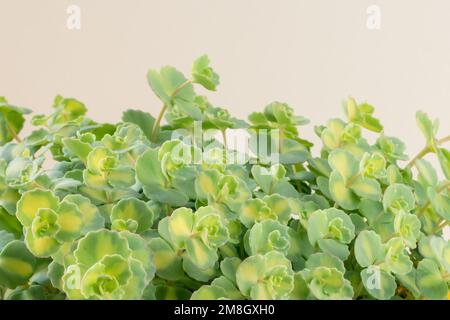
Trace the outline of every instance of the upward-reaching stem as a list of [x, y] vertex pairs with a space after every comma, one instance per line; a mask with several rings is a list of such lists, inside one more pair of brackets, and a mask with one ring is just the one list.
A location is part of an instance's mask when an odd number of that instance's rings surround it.
[[[426, 146], [406, 165], [406, 168], [410, 169], [414, 166], [417, 161], [418, 160], [422, 158], [429, 153], [432, 152], [431, 148], [428, 146]], [[449, 141], [450, 141], [450, 135], [436, 141], [437, 146], [438, 145], [441, 145]]]
[[[420, 216], [425, 213], [426, 209], [430, 206], [431, 202], [432, 201], [428, 200], [427, 201], [418, 211], [417, 216]], [[435, 191], [438, 193], [441, 193], [439, 192], [446, 190], [444, 189], [450, 188], [450, 181], [447, 181]]]
[[151, 140], [152, 142], [156, 142], [156, 138], [160, 124], [161, 121], [167, 108], [167, 106], [168, 105], [164, 104], [161, 109], [157, 119], [156, 120], [153, 127], [151, 134]]
[[226, 129], [225, 129], [221, 130], [221, 131], [223, 142], [223, 153], [222, 151], [223, 159], [223, 163], [227, 164], [227, 154], [228, 146], [226, 133]]
[[188, 85], [191, 84], [192, 80], [186, 80], [186, 81], [176, 88], [171, 95], [170, 98], [174, 98], [180, 91]]
[[431, 150], [428, 146], [424, 148], [407, 164], [406, 168], [410, 169], [414, 166], [417, 161], [418, 160], [422, 158], [430, 152], [431, 152]]
[[226, 152], [228, 146], [227, 142], [226, 129], [224, 129], [220, 132], [222, 133], [223, 145]]
[[450, 135], [449, 135], [445, 137], [439, 140], [438, 139], [438, 144], [443, 144], [447, 142], [450, 142]]
[[8, 131], [13, 138], [18, 142], [20, 143], [22, 141], [20, 137], [19, 137], [14, 129], [15, 128], [12, 128], [8, 123], [6, 126]]
[[[156, 142], [156, 137], [164, 114], [168, 107], [167, 103], [164, 103], [156, 120], [153, 126], [151, 134], [151, 140], [152, 142]], [[170, 97], [170, 100], [174, 98], [180, 91], [192, 82], [191, 80], [187, 80], [184, 82], [174, 90]]]

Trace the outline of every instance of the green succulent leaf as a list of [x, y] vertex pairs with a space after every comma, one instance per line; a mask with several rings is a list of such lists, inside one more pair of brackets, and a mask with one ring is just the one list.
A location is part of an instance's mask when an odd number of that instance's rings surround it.
[[442, 170], [446, 179], [450, 179], [450, 152], [448, 149], [442, 148], [438, 148], [437, 151], [438, 159]]
[[437, 175], [435, 170], [429, 162], [423, 159], [418, 159], [415, 163], [416, 167], [419, 172], [419, 179], [423, 180], [426, 184], [426, 185], [431, 186], [433, 187], [437, 185], [438, 181]]
[[236, 257], [228, 257], [223, 259], [220, 265], [220, 268], [224, 276], [234, 283], [236, 283], [236, 272], [242, 260]]
[[364, 178], [360, 177], [351, 183], [350, 188], [355, 194], [362, 198], [374, 200], [376, 201], [381, 200], [382, 192], [380, 184], [377, 180], [370, 178]]
[[282, 253], [275, 251], [271, 251], [263, 255], [256, 255], [246, 258], [239, 266], [237, 270], [236, 277], [238, 287], [242, 294], [253, 299], [282, 299], [288, 297], [294, 287], [294, 275], [291, 266], [290, 261], [284, 257]]
[[338, 171], [333, 171], [329, 178], [329, 191], [332, 198], [338, 205], [347, 210], [353, 210], [357, 208], [359, 203], [359, 200], [356, 194], [347, 186], [346, 181], [342, 175]]
[[374, 178], [377, 179], [384, 178], [386, 175], [386, 161], [383, 155], [377, 152], [371, 154], [365, 153], [362, 158], [360, 162], [360, 173], [362, 177]]
[[240, 219], [243, 224], [247, 227], [251, 227], [255, 222], [260, 222], [266, 220], [276, 220], [283, 224], [287, 224], [290, 218], [291, 210], [290, 204], [287, 198], [283, 197], [278, 194], [273, 194], [260, 199], [250, 199], [246, 201], [243, 205], [240, 210]]
[[139, 126], [143, 133], [150, 142], [151, 139], [151, 134], [154, 124], [155, 120], [149, 113], [138, 110], [129, 109], [122, 114], [122, 121], [132, 123], [138, 126]]
[[315, 253], [311, 255], [310, 255], [308, 259], [305, 263], [305, 267], [310, 270], [313, 270], [320, 267], [333, 268], [337, 269], [340, 273], [345, 273], [345, 269], [344, 264], [340, 259], [333, 255], [326, 253]]
[[276, 184], [286, 180], [285, 176], [286, 174], [286, 169], [282, 165], [278, 164], [268, 168], [257, 165], [253, 166], [251, 171], [254, 178], [256, 182], [260, 187], [266, 194], [272, 194], [274, 188]]
[[190, 299], [193, 300], [217, 300], [226, 298], [228, 294], [227, 293], [223, 288], [215, 286], [209, 285], [204, 285], [194, 292], [193, 293]]
[[254, 224], [252, 228], [249, 230], [248, 237], [248, 255], [263, 254], [274, 250], [282, 252], [286, 254], [289, 249], [290, 243], [290, 239], [287, 227], [274, 220], [267, 220], [262, 222]]
[[159, 72], [155, 70], [150, 70], [147, 75], [147, 78], [150, 86], [154, 92], [165, 104], [170, 105], [174, 94], [181, 99], [186, 100], [191, 100], [195, 95], [193, 88], [191, 84], [185, 86], [177, 92], [176, 90], [183, 84], [188, 80], [183, 76], [183, 74], [172, 67], [167, 66], [162, 68]]
[[388, 300], [394, 296], [397, 285], [394, 277], [389, 273], [377, 267], [369, 267], [361, 271], [361, 279], [364, 287], [371, 296], [377, 299], [382, 300]]
[[209, 90], [215, 91], [216, 87], [219, 83], [219, 75], [209, 66], [210, 62], [207, 55], [203, 55], [195, 60], [192, 67], [192, 75], [193, 81], [200, 84], [204, 87]]
[[427, 114], [419, 110], [416, 114], [416, 121], [419, 128], [422, 132], [425, 138], [427, 146], [435, 150], [436, 147], [435, 142], [435, 135], [438, 127], [438, 123], [436, 122], [431, 121], [431, 120]]
[[22, 108], [11, 105], [8, 102], [4, 97], [0, 97], [0, 146], [5, 144], [13, 139], [15, 139], [22, 129], [25, 123], [25, 119], [23, 115], [32, 112], [26, 108]]
[[381, 261], [384, 257], [384, 248], [380, 236], [376, 232], [372, 231], [365, 230], [360, 232], [356, 239], [355, 244], [355, 256], [360, 266], [364, 267], [368, 267], [377, 263]]
[[131, 271], [126, 259], [119, 255], [107, 255], [102, 259], [87, 270], [82, 279], [81, 293], [87, 297], [92, 297], [100, 299], [121, 299], [124, 295], [124, 291], [121, 287], [127, 283], [131, 275]]
[[81, 231], [82, 234], [86, 234], [90, 231], [98, 230], [104, 227], [105, 220], [100, 213], [97, 207], [91, 203], [89, 199], [81, 195], [75, 194], [71, 194], [64, 197], [64, 202], [74, 204], [78, 209], [81, 214], [82, 218], [81, 219], [83, 223]]
[[385, 259], [385, 264], [388, 270], [396, 274], [404, 275], [408, 273], [412, 270], [413, 264], [409, 257], [402, 239], [398, 238], [393, 238], [386, 243], [385, 252], [386, 252]]
[[144, 201], [133, 198], [129, 198], [120, 200], [112, 209], [111, 214], [111, 218], [112, 228], [119, 231], [128, 230], [132, 232], [140, 233], [150, 228], [153, 223], [153, 218], [154, 216], [153, 211]]
[[407, 246], [413, 249], [416, 248], [416, 242], [420, 235], [421, 225], [419, 218], [415, 215], [407, 213], [401, 210], [396, 216], [394, 222], [394, 229], [399, 235]]
[[183, 277], [184, 273], [182, 266], [182, 259], [180, 255], [164, 240], [160, 238], [155, 238], [150, 240], [149, 245], [153, 252], [153, 263], [156, 269], [156, 274], [160, 277], [167, 280], [178, 280]]
[[377, 140], [377, 145], [389, 162], [394, 163], [398, 160], [407, 160], [408, 156], [404, 153], [406, 148], [405, 144], [399, 139], [395, 137], [388, 137], [381, 135]]
[[13, 289], [20, 285], [26, 284], [35, 271], [36, 261], [35, 257], [30, 252], [22, 241], [17, 240], [13, 240], [0, 249], [0, 285], [12, 289]]
[[154, 149], [149, 149], [138, 157], [136, 164], [136, 175], [137, 179], [143, 186], [143, 191], [150, 199], [175, 206], [180, 206], [186, 204], [188, 197], [183, 192], [170, 187], [169, 183], [163, 173], [158, 155], [158, 151]]
[[350, 243], [355, 236], [355, 228], [349, 216], [339, 209], [330, 208], [323, 210], [318, 210], [311, 214], [308, 220], [308, 235], [310, 243], [313, 245], [320, 239], [331, 239], [344, 244]]
[[62, 201], [58, 210], [56, 224], [59, 226], [58, 231], [55, 235], [56, 239], [61, 242], [68, 242], [74, 240], [80, 236], [82, 232], [83, 224], [83, 216], [78, 208], [75, 204], [68, 202]]
[[441, 273], [437, 264], [432, 260], [427, 258], [421, 261], [420, 261], [417, 267], [417, 284], [419, 288], [424, 295], [430, 299], [446, 299], [448, 291], [448, 286]]
[[328, 161], [330, 166], [334, 171], [338, 172], [343, 179], [347, 180], [354, 176], [358, 173], [359, 163], [351, 153], [347, 151], [343, 150], [336, 150], [329, 154]]
[[123, 257], [128, 257], [131, 252], [127, 241], [125, 238], [121, 237], [119, 233], [102, 229], [90, 232], [83, 238], [79, 241], [77, 246], [73, 253], [78, 263], [88, 268], [94, 265], [104, 257], [108, 255], [120, 255]]
[[447, 220], [450, 220], [450, 196], [449, 196], [436, 192], [436, 190], [432, 188], [428, 188], [427, 191], [428, 197], [434, 210], [443, 218]]
[[25, 192], [20, 199], [17, 204], [17, 211], [16, 215], [19, 221], [26, 227], [30, 227], [39, 210], [46, 208], [53, 210], [57, 210], [59, 205], [59, 199], [49, 191], [48, 191], [38, 189]]
[[374, 107], [366, 103], [358, 104], [353, 98], [349, 98], [344, 106], [344, 110], [347, 116], [349, 121], [358, 124], [367, 129], [371, 131], [377, 132], [381, 132], [383, 129], [383, 127], [379, 121], [379, 120], [373, 117]]
[[345, 128], [345, 124], [342, 120], [338, 119], [332, 119], [327, 122], [327, 126], [321, 131], [320, 136], [324, 145], [325, 146], [330, 149], [333, 150], [340, 147], [343, 139], [342, 139], [344, 132]]
[[190, 239], [185, 243], [186, 249], [186, 253], [188, 258], [201, 269], [206, 269], [210, 268], [215, 264], [218, 259], [217, 251], [211, 248], [209, 248], [201, 239], [195, 238], [194, 239]]
[[0, 208], [0, 232], [4, 232], [13, 235], [14, 238], [20, 238], [22, 234], [22, 226], [18, 219], [17, 220], [16, 216], [11, 215], [7, 212], [4, 209]]
[[20, 198], [20, 194], [14, 189], [7, 187], [5, 187], [2, 191], [2, 187], [0, 187], [0, 208], [2, 208], [7, 211], [8, 214], [13, 215], [15, 214], [16, 210], [16, 206], [17, 202]]
[[412, 191], [410, 187], [404, 184], [394, 183], [389, 186], [385, 191], [383, 197], [383, 206], [385, 210], [389, 210], [395, 213], [401, 210], [406, 212], [410, 212], [415, 206], [415, 199]]
[[321, 266], [311, 271], [310, 276], [312, 279], [308, 286], [313, 296], [318, 299], [325, 300], [350, 300], [353, 295], [353, 289], [349, 281], [343, 277], [343, 273], [334, 268], [329, 268]]
[[[82, 140], [87, 140], [82, 136], [76, 138], [72, 137], [67, 137], [62, 139], [62, 142], [64, 146], [70, 154], [78, 158], [85, 163], [87, 162], [87, 158], [89, 154], [92, 150], [93, 149], [91, 145], [92, 141], [87, 142]], [[94, 141], [95, 140], [95, 136], [89, 133], [83, 134], [86, 135], [90, 137], [94, 137]]]

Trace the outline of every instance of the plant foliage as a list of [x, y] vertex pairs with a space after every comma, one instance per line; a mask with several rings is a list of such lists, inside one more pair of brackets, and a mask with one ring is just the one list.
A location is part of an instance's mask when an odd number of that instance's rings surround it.
[[[149, 85], [163, 105], [157, 117], [140, 110], [125, 110], [121, 123], [113, 124], [97, 122], [87, 117], [85, 104], [75, 99], [56, 96], [51, 114], [32, 116], [33, 131], [23, 139], [19, 136], [30, 110], [12, 105], [4, 98], [0, 98], [0, 297], [4, 299], [447, 299], [450, 281], [450, 244], [443, 234], [450, 221], [450, 152], [444, 145], [450, 137], [438, 138], [438, 123], [422, 112], [417, 112], [417, 123], [425, 138], [424, 149], [406, 164], [405, 146], [398, 138], [387, 136], [371, 105], [349, 98], [343, 105], [345, 119], [334, 118], [314, 128], [322, 144], [318, 154], [312, 154], [312, 143], [302, 138], [299, 127], [308, 123], [308, 119], [294, 114], [294, 109], [285, 103], [273, 102], [244, 121], [232, 117], [226, 109], [214, 105], [194, 90], [200, 86], [214, 92], [219, 84], [219, 76], [211, 67], [207, 55], [195, 60], [190, 77], [169, 66], [147, 72]], [[248, 149], [236, 148], [233, 131], [249, 138]], [[424, 156], [433, 153], [441, 166], [439, 173]], [[376, 135], [375, 141], [364, 138], [367, 130]]]

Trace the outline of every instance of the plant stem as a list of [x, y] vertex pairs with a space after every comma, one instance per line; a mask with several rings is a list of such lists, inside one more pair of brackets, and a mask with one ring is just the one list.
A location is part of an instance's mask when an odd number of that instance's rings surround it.
[[168, 105], [164, 104], [161, 109], [157, 119], [156, 120], [153, 127], [151, 134], [151, 140], [152, 142], [156, 142], [156, 137], [158, 130], [160, 126], [160, 123], [166, 110], [167, 110], [167, 106]]
[[[427, 201], [419, 211], [418, 210], [417, 216], [421, 216], [424, 213], [431, 203], [430, 199], [429, 201], [428, 199]], [[443, 185], [436, 190], [437, 193], [439, 193], [444, 190], [448, 188], [450, 188], [450, 181], [446, 181]]]
[[361, 281], [356, 289], [355, 293], [354, 294], [354, 299], [356, 299], [360, 296], [362, 291], [364, 287], [362, 280], [363, 281], [362, 279]]
[[35, 181], [37, 180], [33, 180], [32, 182], [32, 186], [36, 188], [37, 189], [46, 189], [46, 187], [37, 182]]
[[[33, 156], [35, 159], [44, 155], [46, 152], [50, 150], [50, 148], [55, 144], [52, 142], [48, 144], [39, 148]], [[37, 154], [38, 151], [40, 151], [40, 154]]]
[[[158, 132], [163, 116], [168, 107], [167, 103], [164, 103], [156, 120], [152, 129], [151, 136], [151, 140], [152, 142], [156, 142], [156, 136]], [[174, 98], [180, 91], [192, 82], [191, 80], [187, 80], [179, 86], [174, 90], [170, 97], [170, 100]]]
[[229, 144], [227, 144], [226, 129], [225, 129], [221, 131], [223, 140], [224, 149], [227, 150], [227, 145]]
[[[417, 161], [418, 160], [422, 158], [429, 153], [432, 152], [432, 151], [429, 146], [426, 146], [406, 165], [406, 168], [410, 169], [414, 166]], [[443, 144], [449, 141], [450, 141], [450, 135], [447, 136], [441, 139], [437, 140], [436, 144], [439, 145]]]
[[176, 88], [173, 92], [170, 97], [171, 99], [175, 97], [180, 91], [188, 85], [191, 84], [192, 80], [186, 80], [186, 81]]
[[447, 226], [448, 226], [450, 222], [449, 220], [446, 220], [440, 224], [434, 229], [432, 233], [435, 234], [439, 232], [439, 231], [443, 229]]
[[410, 169], [415, 165], [416, 161], [422, 158], [430, 152], [431, 152], [430, 148], [428, 146], [424, 148], [407, 164], [406, 168]]
[[110, 204], [113, 202], [112, 199], [112, 195], [110, 191], [106, 190], [105, 191], [106, 202], [107, 200], [107, 202], [105, 203]]
[[22, 142], [21, 138], [17, 135], [16, 131], [8, 124], [6, 126], [8, 131], [13, 138], [19, 143]]
[[[296, 186], [298, 191], [301, 192], [301, 183], [297, 178], [296, 180]], [[294, 176], [297, 172], [297, 170], [295, 164], [291, 164], [291, 166]]]
[[449, 135], [445, 137], [439, 140], [438, 139], [438, 144], [440, 145], [446, 143], [446, 142], [450, 142], [450, 135]]
[[223, 130], [221, 130], [222, 137], [223, 141], [223, 153], [222, 151], [223, 158], [222, 160], [225, 165], [227, 162], [227, 145], [226, 129]]

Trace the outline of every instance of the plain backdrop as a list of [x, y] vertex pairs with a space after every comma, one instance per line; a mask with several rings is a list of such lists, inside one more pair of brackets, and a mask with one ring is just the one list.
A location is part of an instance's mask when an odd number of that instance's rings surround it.
[[[170, 64], [187, 73], [194, 58], [206, 52], [222, 79], [217, 93], [209, 94], [212, 102], [229, 109], [233, 115], [243, 118], [274, 100], [288, 102], [299, 114], [311, 119], [313, 124], [321, 124], [329, 118], [342, 116], [341, 101], [350, 95], [361, 101], [366, 101], [376, 106], [376, 114], [383, 122], [386, 134], [397, 136], [406, 142], [409, 154], [416, 154], [425, 143], [415, 123], [415, 111], [421, 109], [441, 120], [440, 137], [450, 132], [450, 0], [339, 0], [177, 0], [152, 1], [148, 0], [0, 0], [0, 93], [16, 104], [29, 107], [39, 113], [48, 113], [55, 94], [79, 98], [89, 107], [89, 116], [101, 122], [119, 121], [122, 111], [128, 108], [140, 108], [156, 114], [161, 106], [149, 88], [145, 76], [148, 69]], [[68, 5], [78, 5], [81, 10], [81, 30], [69, 30], [66, 26]], [[368, 17], [366, 10], [371, 4], [381, 8], [381, 30], [369, 30], [366, 25]], [[302, 129], [302, 135], [317, 142], [311, 124]]]

